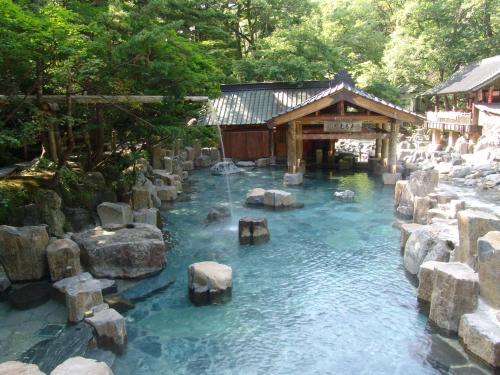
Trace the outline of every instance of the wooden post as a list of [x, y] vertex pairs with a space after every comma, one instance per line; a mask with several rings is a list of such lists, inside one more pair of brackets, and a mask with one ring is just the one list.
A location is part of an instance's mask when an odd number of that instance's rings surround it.
[[437, 146], [437, 145], [441, 145], [442, 135], [442, 133], [440, 129], [433, 129], [432, 132], [432, 143]]
[[435, 112], [439, 112], [440, 107], [439, 104], [439, 95], [436, 95], [435, 98]]
[[300, 166], [302, 163], [303, 155], [303, 151], [302, 128], [302, 124], [300, 123], [296, 123], [296, 143], [297, 141], [296, 150], [297, 154], [296, 155], [297, 162], [297, 166]]
[[333, 165], [335, 149], [335, 140], [331, 140], [333, 139], [329, 140], [328, 151], [328, 163], [330, 166]]
[[459, 137], [460, 133], [454, 131], [450, 131], [449, 133], [448, 142], [448, 147], [454, 147], [456, 142]]
[[397, 161], [397, 150], [398, 136], [400, 127], [400, 123], [398, 122], [392, 122], [390, 126], [391, 128], [391, 135], [389, 147], [389, 162], [388, 160], [389, 168], [389, 172], [392, 173], [396, 173]]
[[488, 91], [487, 102], [489, 104], [493, 103], [493, 98], [494, 86], [490, 86]]
[[458, 110], [457, 101], [457, 94], [453, 94], [452, 101], [452, 109], [453, 111], [457, 111]]
[[275, 143], [274, 135], [275, 129], [273, 128], [271, 129], [270, 130], [270, 146], [269, 144], [270, 150], [270, 156], [273, 157], [275, 156], [275, 147], [274, 143]]
[[296, 137], [296, 123], [297, 122], [293, 121], [288, 123], [287, 134], [287, 165], [289, 173], [296, 173], [296, 165], [297, 155], [296, 148], [297, 144]]
[[[382, 142], [381, 154], [381, 158], [383, 163], [383, 166], [387, 166], [388, 165], [389, 147], [389, 140], [387, 139], [383, 139]], [[386, 130], [390, 130], [390, 124], [383, 124], [382, 129], [388, 131]]]

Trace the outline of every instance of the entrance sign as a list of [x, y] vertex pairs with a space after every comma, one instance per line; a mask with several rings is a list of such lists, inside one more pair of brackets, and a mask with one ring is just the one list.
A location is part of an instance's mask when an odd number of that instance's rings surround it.
[[324, 121], [324, 132], [361, 132], [362, 128], [362, 121], [349, 121], [351, 122], [343, 121]]

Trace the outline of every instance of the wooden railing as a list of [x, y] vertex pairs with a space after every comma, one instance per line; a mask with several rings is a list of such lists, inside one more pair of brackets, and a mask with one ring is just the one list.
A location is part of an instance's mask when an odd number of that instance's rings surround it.
[[426, 112], [426, 124], [427, 128], [432, 129], [436, 129], [456, 131], [461, 133], [471, 131], [472, 129], [472, 113], [462, 112], [442, 111], [444, 112]]

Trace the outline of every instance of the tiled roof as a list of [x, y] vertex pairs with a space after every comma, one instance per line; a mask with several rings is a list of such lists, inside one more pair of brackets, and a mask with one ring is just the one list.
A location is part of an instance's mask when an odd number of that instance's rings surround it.
[[500, 78], [500, 54], [465, 66], [452, 75], [448, 80], [426, 92], [425, 95], [434, 95], [460, 93], [475, 91], [484, 86]]
[[214, 107], [212, 112], [209, 107], [206, 114], [207, 115], [200, 119], [200, 124], [207, 125], [255, 125], [266, 124], [268, 120], [278, 114], [291, 108], [313, 96], [329, 87], [331, 81], [308, 81], [294, 84], [282, 82], [262, 83], [251, 83], [221, 86], [222, 95], [220, 97], [210, 101], [210, 104]]

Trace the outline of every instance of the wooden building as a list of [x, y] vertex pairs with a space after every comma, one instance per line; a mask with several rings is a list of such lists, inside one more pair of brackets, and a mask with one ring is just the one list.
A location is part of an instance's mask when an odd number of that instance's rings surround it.
[[474, 141], [482, 134], [494, 131], [500, 132], [500, 54], [463, 67], [451, 76], [448, 80], [428, 91], [422, 97], [427, 100], [428, 108], [433, 104], [432, 111], [427, 111], [425, 126], [433, 131], [433, 143], [441, 146], [443, 133], [448, 136], [448, 145], [453, 146], [461, 134]]
[[222, 85], [222, 96], [212, 101], [212, 110], [202, 122], [209, 125], [219, 125], [222, 131], [226, 156], [243, 160], [251, 160], [256, 158], [273, 156], [285, 159], [290, 171], [294, 171], [301, 166], [304, 160], [313, 157], [317, 149], [324, 150], [324, 162], [329, 164], [335, 154], [335, 142], [340, 139], [352, 139], [375, 140], [377, 156], [385, 165], [394, 169], [396, 164], [396, 149], [398, 132], [402, 123], [422, 123], [424, 118], [355, 87], [351, 77], [345, 72], [339, 72], [332, 81], [311, 81], [294, 84], [288, 83], [265, 83], [230, 85]]

